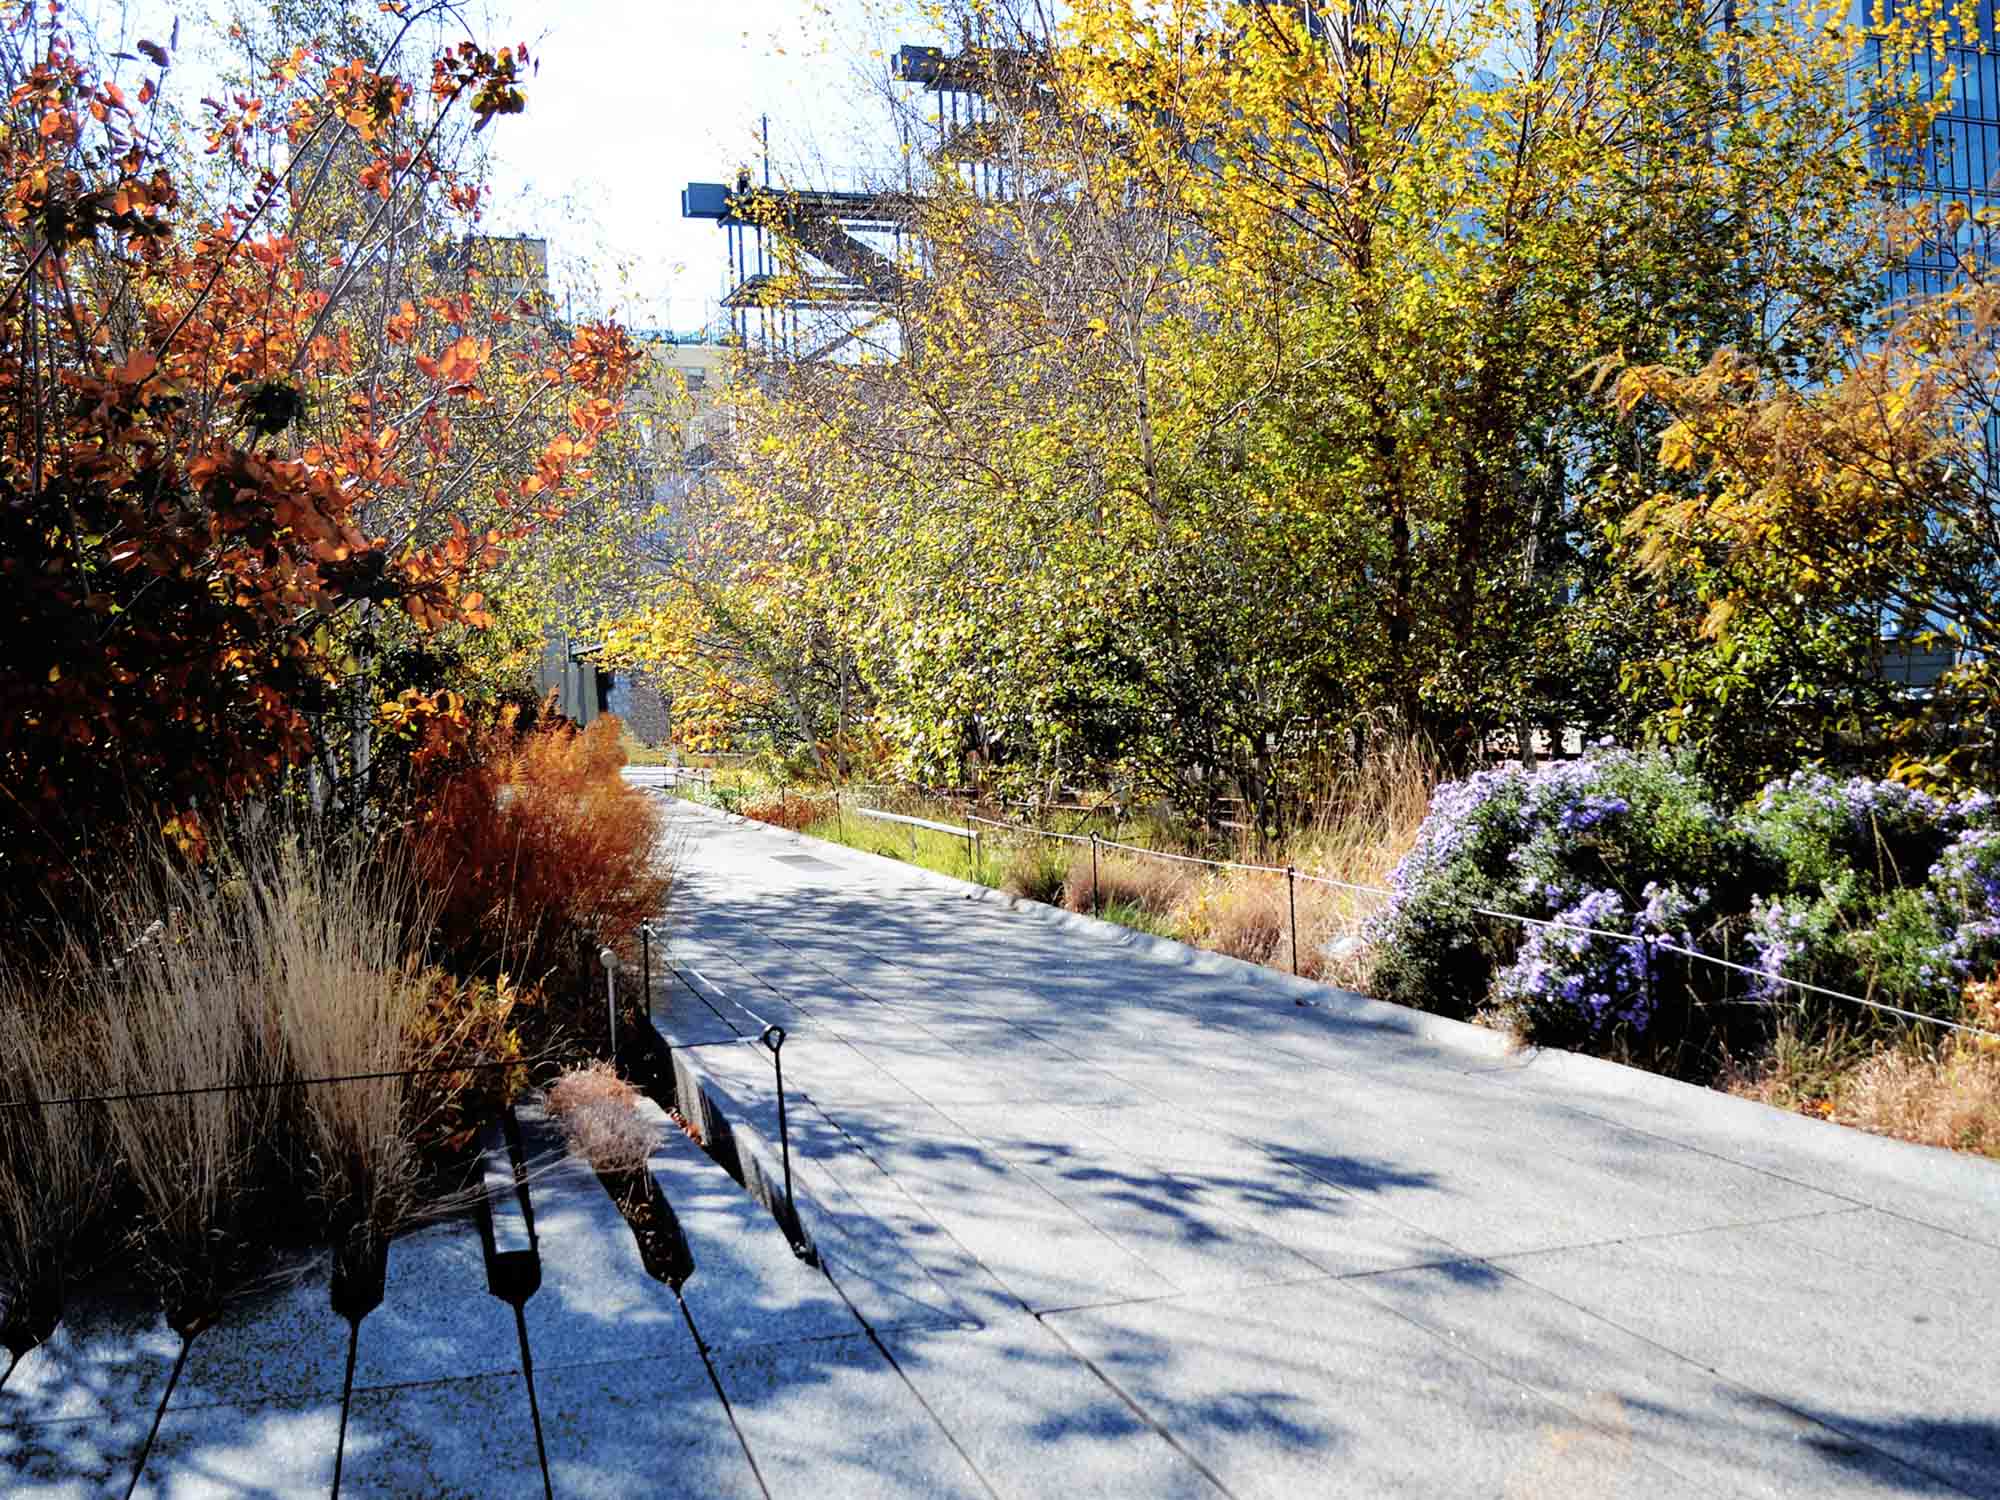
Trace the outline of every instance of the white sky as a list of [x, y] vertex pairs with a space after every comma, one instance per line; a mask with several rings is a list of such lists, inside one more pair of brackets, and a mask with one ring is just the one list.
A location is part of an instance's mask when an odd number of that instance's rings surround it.
[[878, 53], [900, 41], [932, 40], [919, 26], [886, 22], [882, 0], [571, 0], [492, 0], [497, 42], [527, 41], [540, 69], [527, 86], [527, 112], [494, 122], [495, 192], [487, 223], [495, 232], [545, 234], [561, 270], [589, 276], [626, 322], [696, 330], [713, 315], [726, 273], [724, 232], [710, 220], [683, 221], [678, 196], [688, 181], [727, 181], [739, 164], [758, 162], [759, 116], [769, 113], [774, 174], [825, 177], [893, 151], [893, 125], [861, 77], [884, 66]]
[[[912, 14], [920, 0], [462, 0], [461, 8], [489, 47], [527, 42], [538, 70], [526, 83], [527, 111], [495, 120], [486, 131], [495, 169], [486, 229], [548, 238], [556, 280], [596, 290], [581, 293], [632, 326], [668, 326], [691, 333], [708, 322], [725, 287], [726, 236], [713, 221], [681, 219], [679, 194], [688, 181], [727, 181], [741, 163], [760, 167], [759, 119], [768, 113], [774, 176], [838, 187], [841, 172], [866, 164], [886, 165], [895, 152], [894, 124], [863, 78], [885, 71], [884, 54], [899, 43], [937, 40]], [[182, 11], [180, 86], [187, 87], [206, 40], [200, 5], [176, 5], [170, 0], [78, 0], [74, 9], [95, 15], [109, 36], [166, 38], [174, 15]], [[231, 0], [210, 0], [209, 9], [223, 11]]]

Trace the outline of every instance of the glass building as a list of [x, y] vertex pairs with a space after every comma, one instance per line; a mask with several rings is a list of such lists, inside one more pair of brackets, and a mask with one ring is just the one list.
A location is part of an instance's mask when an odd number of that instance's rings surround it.
[[[2000, 206], [2000, 56], [1990, 51], [1995, 41], [1994, 0], [1978, 0], [1976, 34], [1946, 48], [1944, 57], [1926, 58], [1918, 71], [1935, 96], [1950, 75], [1950, 104], [1934, 125], [1928, 142], [1916, 147], [1884, 144], [1878, 147], [1878, 164], [1885, 177], [1897, 182], [1907, 198], [1964, 203], [1968, 210]], [[1959, 258], [1968, 253], [1984, 261], [1995, 258], [2000, 242], [1992, 232], [1967, 221], [1953, 242], [1930, 240], [1914, 248], [1904, 264], [1889, 274], [1891, 299], [1945, 289], [1957, 279]], [[1887, 0], [1893, 14], [1897, 0]]]

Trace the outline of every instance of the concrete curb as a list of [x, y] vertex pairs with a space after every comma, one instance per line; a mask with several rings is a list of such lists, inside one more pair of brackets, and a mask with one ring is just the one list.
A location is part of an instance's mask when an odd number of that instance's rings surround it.
[[[708, 820], [753, 827], [764, 834], [904, 874], [943, 893], [1002, 906], [1022, 916], [1095, 941], [1118, 945], [1156, 960], [1292, 1000], [1299, 1008], [1462, 1052], [1526, 1079], [1533, 1076], [1557, 1087], [1607, 1098], [1636, 1100], [1679, 1111], [1698, 1109], [1711, 1113], [1747, 1146], [1768, 1143], [1809, 1149], [1836, 1161], [1877, 1165], [1934, 1181], [1953, 1180], [1968, 1192], [1990, 1197], [2000, 1189], [2000, 1162], [1946, 1149], [1896, 1140], [1591, 1055], [1549, 1048], [1526, 1049], [1502, 1032], [1386, 1002], [1023, 898], [914, 865], [769, 825], [676, 797], [677, 804]], [[1591, 1100], [1579, 1097], [1574, 1105], [1585, 1108]]]
[[693, 1129], [704, 1151], [762, 1205], [804, 1259], [818, 1265], [817, 1251], [810, 1229], [787, 1196], [779, 1152], [748, 1119], [745, 1107], [696, 1059], [697, 1049], [648, 1024], [664, 1053], [674, 1107]]

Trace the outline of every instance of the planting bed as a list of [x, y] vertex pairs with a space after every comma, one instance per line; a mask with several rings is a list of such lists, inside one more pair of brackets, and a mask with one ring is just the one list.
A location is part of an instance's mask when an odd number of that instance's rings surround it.
[[54, 1338], [25, 1355], [0, 1383], [0, 1490], [12, 1495], [626, 1494], [765, 1495], [763, 1471], [787, 1469], [790, 1424], [814, 1415], [799, 1393], [775, 1394], [807, 1368], [830, 1362], [844, 1402], [863, 1400], [888, 1422], [908, 1426], [916, 1403], [845, 1300], [811, 1260], [809, 1235], [781, 1225], [730, 1173], [764, 1185], [763, 1147], [752, 1130], [734, 1134], [697, 1064], [675, 1068], [663, 1052], [666, 1105], [706, 1125], [728, 1171], [650, 1098], [636, 1106], [649, 1143], [642, 1171], [603, 1175], [575, 1155], [540, 1105], [527, 1105], [485, 1135], [478, 1210], [396, 1238], [388, 1248], [381, 1300], [352, 1325], [335, 1310], [325, 1259], [298, 1264], [183, 1343], [151, 1305], [92, 1288], [76, 1295]]

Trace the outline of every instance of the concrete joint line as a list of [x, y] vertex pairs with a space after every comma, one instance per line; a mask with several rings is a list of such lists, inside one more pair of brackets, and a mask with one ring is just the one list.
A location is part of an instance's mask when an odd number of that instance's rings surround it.
[[[1560, 1303], [1584, 1317], [1611, 1328], [1675, 1362], [1717, 1380], [1765, 1404], [1864, 1449], [1877, 1457], [1971, 1500], [1977, 1499], [1947, 1476], [1892, 1453], [1867, 1439], [1703, 1363], [1567, 1296], [1504, 1265], [1489, 1261], [1495, 1271]], [[1538, 1394], [1598, 1431], [1611, 1432], [1601, 1419], [1574, 1407], [1553, 1393], [1534, 1386]], [[1445, 1330], [1437, 1329], [1397, 1307], [1371, 1296], [1378, 1306], [1436, 1339], [1451, 1339]], [[1507, 1379], [1519, 1382], [1519, 1378], [1451, 1340], [1462, 1353]], [[1767, 1221], [1779, 1223], [1846, 1213], [1854, 1210], [1832, 1210], [1798, 1215]], [[1639, 1236], [1630, 1241], [1608, 1241], [1603, 1244], [1629, 1243], [1676, 1236]], [[1680, 1478], [1692, 1482], [1691, 1477], [1670, 1469]], [[1665, 1460], [1656, 1456], [1654, 1461], [1667, 1468]]]
[[1240, 1500], [1222, 1478], [1181, 1442], [1168, 1428], [1065, 1336], [1054, 1323], [1037, 1312], [1036, 1321], [1137, 1417], [1149, 1427], [1227, 1500]]

